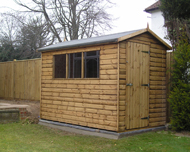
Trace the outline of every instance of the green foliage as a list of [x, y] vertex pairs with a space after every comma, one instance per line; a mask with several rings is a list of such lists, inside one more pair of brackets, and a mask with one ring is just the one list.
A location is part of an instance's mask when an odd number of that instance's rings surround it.
[[173, 65], [172, 78], [172, 90], [169, 97], [169, 102], [171, 103], [172, 111], [172, 125], [175, 130], [190, 130], [190, 120], [189, 122], [190, 114], [190, 45], [186, 39], [182, 38], [179, 43], [174, 54], [174, 59], [175, 61]]
[[168, 20], [176, 18], [181, 19], [188, 19], [190, 18], [189, 13], [190, 15], [190, 0], [159, 0], [161, 1], [161, 5], [160, 8], [163, 13], [164, 17]]
[[178, 82], [178, 86], [174, 87], [172, 92], [171, 92], [169, 100], [171, 104], [172, 110], [172, 118], [171, 120], [172, 126], [174, 130], [190, 130], [190, 123], [189, 119], [190, 117], [190, 85], [188, 84], [186, 84], [179, 80]]
[[190, 15], [189, 17], [190, 11], [190, 4], [189, 6], [190, 0], [160, 0], [161, 2], [160, 8], [164, 17], [165, 21], [165, 25], [163, 26], [167, 27], [167, 33], [168, 33], [167, 37], [170, 41], [173, 47], [174, 48], [175, 48], [177, 43], [179, 43], [179, 40], [183, 33], [184, 31], [189, 39], [190, 39]]
[[13, 59], [20, 59], [20, 54], [18, 50], [8, 38], [4, 37], [3, 36], [0, 40], [0, 62], [9, 61], [13, 61]]

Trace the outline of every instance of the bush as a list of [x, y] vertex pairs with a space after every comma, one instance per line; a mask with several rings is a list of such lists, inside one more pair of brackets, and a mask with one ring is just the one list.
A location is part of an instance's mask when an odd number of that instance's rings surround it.
[[181, 39], [174, 53], [174, 61], [172, 75], [172, 91], [170, 92], [169, 101], [171, 105], [172, 111], [172, 116], [171, 121], [173, 129], [180, 131], [181, 130], [190, 130], [190, 45], [187, 40], [183, 39]]

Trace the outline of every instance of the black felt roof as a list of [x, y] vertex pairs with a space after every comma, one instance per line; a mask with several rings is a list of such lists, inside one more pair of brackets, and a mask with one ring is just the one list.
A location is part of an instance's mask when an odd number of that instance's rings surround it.
[[64, 49], [85, 46], [91, 45], [95, 45], [107, 43], [114, 42], [118, 42], [118, 38], [134, 33], [138, 31], [141, 31], [139, 30], [132, 30], [134, 31], [130, 31], [114, 34], [109, 35], [94, 37], [88, 38], [76, 40], [67, 41], [63, 42], [48, 46], [37, 49], [38, 52], [44, 52], [48, 51]]

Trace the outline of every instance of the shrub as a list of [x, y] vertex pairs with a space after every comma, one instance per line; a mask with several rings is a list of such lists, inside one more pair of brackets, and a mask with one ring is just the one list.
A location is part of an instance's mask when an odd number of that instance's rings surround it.
[[181, 130], [190, 130], [190, 45], [186, 39], [181, 39], [174, 53], [174, 61], [172, 75], [172, 91], [170, 92], [169, 101], [171, 105], [172, 111], [172, 116], [171, 121], [173, 129], [180, 131]]

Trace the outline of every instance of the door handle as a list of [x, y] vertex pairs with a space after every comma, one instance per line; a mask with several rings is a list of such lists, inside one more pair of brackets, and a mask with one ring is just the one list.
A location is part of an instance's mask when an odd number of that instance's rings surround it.
[[131, 83], [127, 83], [126, 86], [133, 86], [133, 84]]

